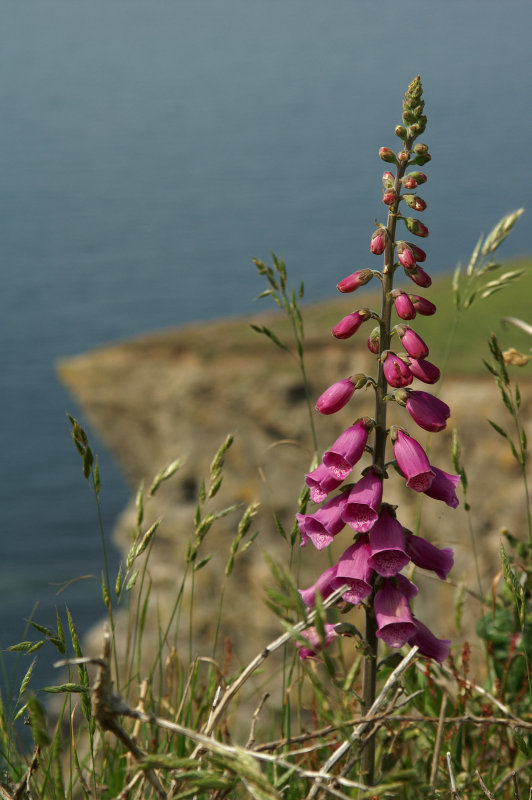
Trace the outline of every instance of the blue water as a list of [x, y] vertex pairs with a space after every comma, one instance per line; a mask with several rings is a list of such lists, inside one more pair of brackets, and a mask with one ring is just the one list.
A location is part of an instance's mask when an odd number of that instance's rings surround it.
[[[0, 591], [0, 648], [23, 638], [23, 621], [37, 602], [36, 620], [48, 625], [67, 601], [81, 632], [102, 615], [99, 582], [102, 561], [94, 505], [69, 436], [65, 412], [81, 413], [56, 380], [54, 361], [130, 335], [202, 319], [254, 312], [254, 298], [262, 289], [249, 259], [268, 258], [272, 249], [285, 258], [294, 282], [305, 279], [308, 300], [331, 296], [337, 280], [355, 268], [376, 265], [367, 252], [375, 216], [383, 217], [378, 146], [398, 147], [393, 133], [407, 84], [420, 71], [430, 120], [425, 136], [434, 158], [426, 169], [431, 179], [421, 193], [430, 205], [423, 218], [430, 228], [428, 267], [433, 273], [451, 269], [505, 212], [528, 202], [532, 75], [530, 52], [532, 6], [528, 0], [447, 0], [443, 3], [385, 0], [149, 0], [24, 0], [14, 3], [2, 0], [0, 36], [0, 150], [0, 250], [2, 267], [1, 436], [2, 549]], [[104, 520], [108, 531], [128, 497], [128, 488], [92, 432], [102, 466]], [[532, 226], [524, 220], [502, 250], [505, 256], [532, 251]], [[58, 595], [58, 583], [89, 573], [98, 577], [77, 582]], [[39, 653], [43, 676], [54, 653]]]

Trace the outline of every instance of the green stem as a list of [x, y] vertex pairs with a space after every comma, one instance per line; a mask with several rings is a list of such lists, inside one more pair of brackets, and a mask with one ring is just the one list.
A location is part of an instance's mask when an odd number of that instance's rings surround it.
[[[403, 162], [398, 166], [395, 184], [396, 200], [389, 210], [387, 224], [388, 239], [384, 255], [384, 264], [382, 278], [382, 296], [380, 322], [380, 346], [377, 381], [375, 389], [375, 428], [373, 454], [373, 466], [379, 474], [383, 474], [386, 460], [387, 422], [387, 407], [386, 398], [388, 387], [383, 368], [382, 354], [390, 348], [391, 326], [393, 276], [395, 269], [394, 259], [395, 253], [395, 235], [401, 184], [407, 165]], [[378, 648], [378, 640], [376, 636], [377, 626], [372, 601], [366, 605], [366, 640], [367, 654], [364, 661], [363, 682], [363, 693], [364, 711], [366, 714], [373, 704], [376, 696]], [[367, 785], [373, 785], [375, 770], [375, 739], [373, 735], [367, 742], [362, 753], [362, 769]], [[410, 149], [412, 141], [408, 140], [405, 144], [405, 149]]]
[[94, 476], [94, 472], [92, 472], [91, 488], [94, 494], [96, 504], [98, 525], [101, 540], [104, 563], [104, 573], [105, 589], [107, 597], [109, 618], [111, 630], [113, 656], [115, 668], [115, 678], [118, 691], [120, 687], [120, 682], [115, 633], [115, 627], [111, 595], [111, 588], [109, 568], [109, 564], [105, 539], [104, 528], [99, 494]]

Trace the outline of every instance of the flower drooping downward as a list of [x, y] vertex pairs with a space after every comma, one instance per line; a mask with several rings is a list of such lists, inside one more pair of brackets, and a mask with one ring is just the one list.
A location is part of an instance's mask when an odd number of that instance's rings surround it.
[[[409, 388], [415, 379], [430, 385], [441, 377], [437, 366], [426, 360], [430, 348], [408, 323], [418, 316], [432, 317], [437, 308], [430, 300], [393, 285], [396, 271], [427, 289], [431, 284], [430, 275], [418, 265], [428, 258], [424, 250], [395, 232], [400, 224], [413, 236], [425, 238], [430, 234], [427, 226], [416, 218], [401, 213], [401, 203], [419, 213], [424, 213], [428, 204], [415, 192], [428, 178], [416, 168], [431, 161], [427, 145], [415, 141], [426, 129], [420, 77], [410, 83], [403, 105], [403, 124], [395, 128], [403, 147], [397, 154], [387, 147], [380, 148], [378, 156], [395, 170], [382, 174], [383, 200], [388, 216], [386, 224], [377, 223], [368, 248], [372, 254], [384, 257], [382, 271], [361, 268], [336, 284], [342, 294], [358, 290], [376, 276], [382, 287], [381, 313], [365, 308], [352, 312], [340, 320], [331, 331], [337, 339], [351, 339], [368, 318], [379, 323], [364, 340], [375, 361], [376, 378], [361, 373], [338, 381], [323, 392], [316, 404], [317, 411], [329, 416], [345, 408], [357, 389], [373, 387], [375, 396], [375, 418], [359, 417], [340, 434], [324, 454], [321, 464], [304, 477], [314, 503], [324, 503], [314, 512], [297, 514], [302, 546], [310, 540], [318, 551], [329, 546], [345, 527], [353, 540], [338, 561], [321, 574], [313, 585], [299, 592], [306, 608], [315, 608], [318, 593], [324, 601], [341, 588], [343, 604], [364, 606], [367, 620], [367, 646], [376, 665], [378, 640], [395, 649], [407, 644], [416, 645], [423, 656], [442, 662], [449, 652], [449, 640], [437, 638], [413, 613], [411, 607], [418, 588], [400, 572], [411, 564], [430, 571], [444, 582], [454, 563], [451, 548], [440, 548], [405, 529], [396, 517], [396, 507], [382, 501], [385, 478], [391, 477], [393, 464], [406, 480], [407, 487], [454, 508], [459, 504], [456, 493], [459, 477], [430, 464], [422, 445], [397, 423], [388, 428], [387, 415], [390, 406], [399, 414], [407, 413], [412, 421], [423, 430], [435, 433], [445, 428], [451, 411], [448, 405], [428, 392]], [[302, 632], [309, 645], [297, 644], [302, 659], [314, 656], [339, 635], [332, 624], [325, 623], [321, 638], [314, 627]], [[340, 486], [355, 471], [359, 471], [352, 484]], [[360, 463], [369, 453], [372, 462]], [[392, 444], [393, 458], [386, 451]]]

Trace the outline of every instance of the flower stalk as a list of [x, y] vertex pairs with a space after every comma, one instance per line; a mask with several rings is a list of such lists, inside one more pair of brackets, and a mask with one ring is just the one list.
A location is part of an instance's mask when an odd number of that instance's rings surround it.
[[[336, 338], [351, 338], [369, 319], [379, 322], [368, 338], [368, 349], [376, 356], [377, 378], [359, 374], [341, 380], [322, 393], [315, 408], [323, 414], [335, 413], [349, 404], [360, 388], [373, 385], [375, 397], [374, 419], [364, 417], [354, 421], [325, 454], [321, 464], [306, 476], [313, 501], [324, 504], [314, 513], [296, 515], [304, 546], [310, 541], [317, 549], [327, 548], [346, 526], [355, 539], [337, 564], [332, 564], [314, 585], [300, 594], [309, 608], [314, 605], [317, 593], [326, 598], [344, 582], [351, 588], [342, 597], [343, 603], [365, 607], [365, 655], [362, 682], [363, 713], [368, 713], [375, 703], [378, 679], [377, 671], [379, 638], [388, 647], [417, 646], [421, 655], [441, 661], [447, 657], [450, 642], [438, 638], [413, 614], [410, 604], [418, 589], [401, 572], [410, 562], [433, 571], [444, 581], [454, 561], [451, 549], [441, 550], [403, 528], [393, 507], [383, 499], [383, 481], [387, 474], [387, 450], [393, 442], [393, 463], [410, 488], [454, 507], [459, 503], [454, 492], [459, 478], [431, 465], [420, 443], [399, 425], [388, 426], [387, 416], [393, 402], [423, 430], [438, 431], [444, 429], [450, 410], [446, 404], [424, 391], [406, 389], [415, 379], [434, 384], [440, 376], [436, 366], [425, 360], [430, 348], [403, 319], [412, 320], [417, 314], [432, 315], [437, 307], [417, 294], [410, 297], [403, 287], [394, 288], [394, 278], [398, 268], [419, 286], [430, 287], [431, 277], [417, 265], [426, 260], [426, 252], [411, 242], [400, 240], [399, 225], [404, 225], [407, 232], [423, 239], [430, 235], [427, 226], [409, 215], [412, 209], [422, 213], [428, 205], [412, 191], [427, 180], [426, 174], [408, 169], [431, 161], [427, 145], [415, 141], [427, 126], [419, 76], [408, 86], [403, 105], [403, 124], [395, 128], [403, 148], [397, 153], [385, 146], [379, 149], [379, 158], [395, 167], [395, 174], [387, 170], [382, 177], [383, 202], [387, 209], [386, 224], [377, 223], [369, 247], [371, 254], [383, 257], [382, 271], [362, 269], [337, 283], [340, 292], [354, 292], [376, 276], [382, 285], [380, 314], [363, 307], [343, 318], [331, 331]], [[363, 749], [361, 769], [366, 785], [373, 785], [375, 776], [375, 738], [370, 736]], [[336, 638], [332, 626], [318, 648], [299, 649], [306, 659], [315, 657]], [[364, 476], [343, 487], [341, 483], [361, 467]], [[359, 467], [365, 451], [371, 451], [371, 465]], [[404, 217], [400, 210], [402, 201], [409, 208]], [[306, 641], [313, 642], [314, 631], [310, 631]], [[371, 433], [373, 446], [365, 444]], [[335, 633], [342, 635], [341, 625]]]

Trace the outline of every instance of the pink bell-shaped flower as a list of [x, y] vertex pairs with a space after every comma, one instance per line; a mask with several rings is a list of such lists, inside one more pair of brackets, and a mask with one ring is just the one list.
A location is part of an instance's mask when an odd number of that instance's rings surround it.
[[366, 597], [371, 594], [372, 589], [371, 582], [372, 570], [367, 563], [371, 553], [367, 535], [363, 535], [343, 553], [336, 567], [336, 573], [332, 581], [334, 591], [345, 584], [350, 588], [342, 595], [342, 599], [354, 605], [358, 604]]
[[409, 641], [410, 645], [419, 647], [419, 654], [437, 661], [441, 663], [448, 657], [450, 646], [450, 640], [444, 639], [439, 639], [422, 623], [414, 617], [413, 621], [416, 627], [416, 631]]
[[436, 467], [431, 465], [431, 469], [435, 476], [433, 481], [427, 489], [422, 490], [428, 496], [434, 499], [441, 500], [451, 507], [456, 508], [459, 503], [455, 490], [460, 480], [459, 476], [447, 473]]
[[445, 580], [453, 565], [454, 561], [454, 556], [452, 548], [445, 548], [441, 549], [421, 537], [411, 534], [408, 538], [406, 544], [406, 550], [412, 562], [418, 567], [432, 571], [441, 579]]
[[323, 462], [333, 478], [343, 481], [349, 474], [362, 455], [367, 442], [368, 434], [368, 422], [366, 418], [361, 418], [356, 423], [341, 434], [328, 451], [324, 454]]
[[347, 498], [347, 492], [343, 492], [328, 500], [322, 507], [312, 514], [295, 514], [302, 537], [301, 546], [305, 546], [310, 538], [316, 549], [320, 550], [328, 546], [345, 525], [342, 514]]
[[383, 490], [382, 479], [375, 471], [372, 466], [363, 478], [355, 484], [349, 493], [342, 512], [344, 522], [357, 532], [367, 532], [378, 519], [378, 512], [381, 503]]
[[335, 624], [325, 623], [324, 626], [325, 637], [323, 641], [315, 627], [310, 627], [302, 632], [301, 636], [308, 642], [308, 647], [296, 641], [296, 646], [298, 650], [299, 657], [303, 660], [316, 655], [331, 644], [338, 635], [335, 630]]
[[426, 492], [433, 482], [435, 475], [435, 471], [431, 466], [423, 449], [418, 442], [400, 429], [396, 429], [392, 434], [394, 455], [399, 469], [407, 481], [407, 485], [415, 491], [422, 492]]
[[423, 429], [430, 432], [436, 432], [440, 431], [446, 427], [446, 422], [450, 415], [450, 407], [438, 398], [424, 391], [413, 391], [408, 390], [408, 397], [406, 401], [406, 408], [413, 420]]
[[405, 534], [403, 529], [388, 507], [384, 506], [378, 520], [369, 531], [369, 539], [371, 554], [368, 563], [379, 575], [386, 577], [391, 577], [397, 574], [411, 560], [405, 549]]
[[385, 579], [375, 595], [374, 602], [374, 609], [378, 628], [376, 635], [384, 641], [389, 647], [400, 648], [417, 632], [409, 605], [408, 598], [393, 583], [391, 579]]
[[315, 470], [305, 475], [305, 482], [310, 489], [310, 495], [313, 502], [319, 504], [327, 497], [330, 492], [335, 490], [341, 484], [343, 479], [339, 479], [332, 476], [330, 472], [322, 462]]
[[323, 572], [312, 586], [305, 590], [298, 590], [307, 608], [313, 608], [315, 604], [316, 595], [318, 591], [324, 601], [329, 596], [336, 590], [332, 587], [332, 582], [336, 575], [337, 565], [333, 565]]

